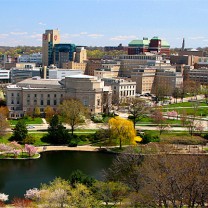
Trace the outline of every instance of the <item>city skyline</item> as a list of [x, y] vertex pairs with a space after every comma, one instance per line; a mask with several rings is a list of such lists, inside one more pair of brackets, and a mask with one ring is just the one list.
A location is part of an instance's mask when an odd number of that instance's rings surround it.
[[150, 39], [154, 36], [158, 36], [170, 43], [171, 48], [182, 46], [183, 37], [185, 39], [185, 47], [189, 48], [204, 47], [208, 47], [208, 30], [206, 27], [206, 13], [208, 10], [208, 1], [206, 0], [112, 0], [43, 0], [30, 0], [29, 3], [25, 0], [1, 0], [1, 6], [2, 10], [0, 15], [1, 19], [0, 38], [0, 46], [16, 46], [21, 45], [38, 46], [42, 46], [42, 35], [46, 29], [60, 29], [61, 42], [74, 43], [77, 45], [96, 46], [115, 46], [121, 43], [126, 46], [131, 40], [146, 37]]

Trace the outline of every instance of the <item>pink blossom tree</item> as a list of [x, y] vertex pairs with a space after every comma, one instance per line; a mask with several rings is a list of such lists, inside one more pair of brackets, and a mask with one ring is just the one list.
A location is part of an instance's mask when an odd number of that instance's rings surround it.
[[0, 152], [7, 153], [11, 152], [12, 150], [12, 149], [9, 145], [3, 144], [1, 142], [0, 147]]
[[171, 111], [168, 111], [167, 113], [168, 119], [169, 117], [176, 118], [178, 115], [177, 111], [173, 111], [175, 110]]
[[37, 148], [35, 146], [31, 145], [25, 144], [25, 150], [28, 154], [30, 157], [36, 154], [37, 152]]

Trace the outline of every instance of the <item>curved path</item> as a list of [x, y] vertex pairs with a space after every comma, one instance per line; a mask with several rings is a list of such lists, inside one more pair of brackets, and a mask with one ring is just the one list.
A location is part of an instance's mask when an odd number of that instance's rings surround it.
[[62, 146], [40, 146], [36, 148], [38, 148], [37, 152], [38, 150], [38, 153], [48, 151], [57, 151], [64, 150], [79, 151], [98, 151], [99, 149], [99, 147], [95, 147], [88, 145], [85, 145], [81, 146], [74, 147]]

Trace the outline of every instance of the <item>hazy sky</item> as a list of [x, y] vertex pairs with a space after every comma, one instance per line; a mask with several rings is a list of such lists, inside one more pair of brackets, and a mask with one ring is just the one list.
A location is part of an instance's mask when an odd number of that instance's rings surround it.
[[208, 0], [0, 0], [0, 45], [8, 46], [27, 45], [36, 46], [41, 45], [41, 35], [47, 29], [59, 29], [61, 36], [61, 42], [75, 43], [77, 45], [98, 46], [117, 45], [121, 43], [126, 46], [132, 39], [141, 39], [144, 37], [152, 38], [154, 36], [158, 36], [164, 39], [170, 43], [171, 47], [181, 47], [183, 36], [185, 39], [185, 47], [203, 47], [208, 46]]

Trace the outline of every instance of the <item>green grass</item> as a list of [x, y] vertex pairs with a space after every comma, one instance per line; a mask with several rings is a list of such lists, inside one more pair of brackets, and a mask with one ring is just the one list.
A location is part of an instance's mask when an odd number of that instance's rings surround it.
[[[198, 102], [184, 102], [182, 103], [176, 103], [167, 105], [163, 107], [163, 109], [168, 108], [183, 107], [194, 107], [192, 106]], [[205, 102], [201, 103], [202, 102], [197, 103], [200, 105], [198, 106], [208, 106]]]
[[[25, 118], [21, 119], [24, 120], [27, 125], [30, 124], [42, 124], [43, 123], [42, 118], [33, 118], [23, 119]], [[9, 121], [11, 125], [16, 125], [19, 120], [9, 120]]]
[[17, 157], [13, 156], [15, 155], [11, 153], [5, 154], [0, 154], [0, 159], [21, 159], [25, 158], [26, 159], [32, 158], [36, 158], [40, 155], [38, 153], [32, 156], [32, 157], [27, 154], [29, 153], [24, 152], [22, 153], [20, 153]]

